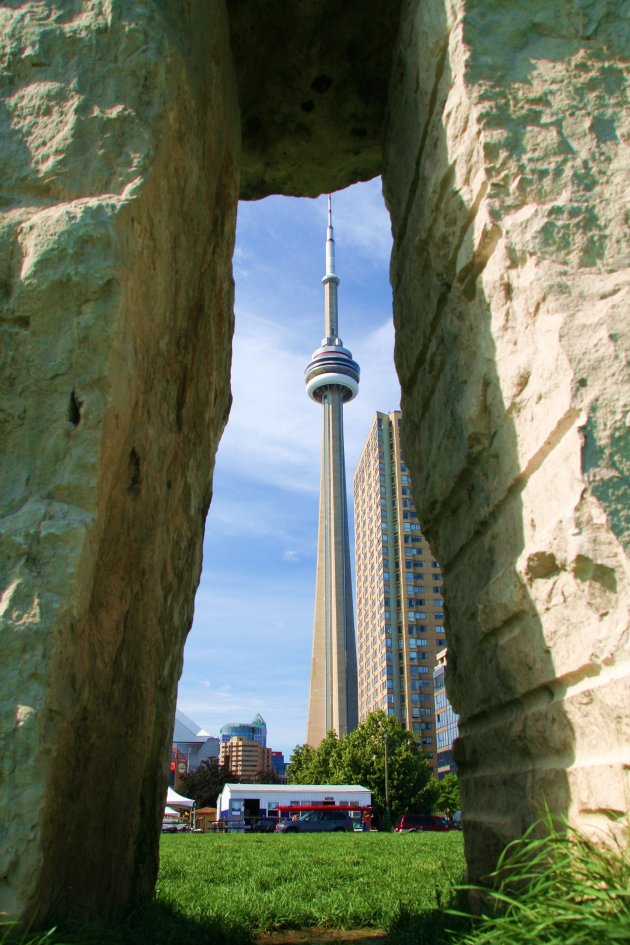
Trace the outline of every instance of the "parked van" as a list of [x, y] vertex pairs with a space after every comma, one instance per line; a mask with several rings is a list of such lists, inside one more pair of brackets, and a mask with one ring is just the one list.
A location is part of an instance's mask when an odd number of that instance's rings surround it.
[[449, 831], [451, 827], [446, 818], [433, 815], [403, 814], [397, 821], [394, 827], [394, 832]]

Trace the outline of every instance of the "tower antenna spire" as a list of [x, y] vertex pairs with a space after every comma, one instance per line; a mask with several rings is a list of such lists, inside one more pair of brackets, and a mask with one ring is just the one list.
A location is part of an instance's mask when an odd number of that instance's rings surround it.
[[326, 248], [326, 276], [335, 275], [335, 248], [332, 219], [332, 212], [331, 195], [329, 192], [328, 197], [328, 222]]
[[340, 281], [335, 271], [335, 245], [333, 232], [331, 194], [328, 193], [328, 220], [326, 246], [326, 271], [322, 280], [325, 290], [325, 339], [332, 340], [338, 339], [338, 309], [337, 288]]

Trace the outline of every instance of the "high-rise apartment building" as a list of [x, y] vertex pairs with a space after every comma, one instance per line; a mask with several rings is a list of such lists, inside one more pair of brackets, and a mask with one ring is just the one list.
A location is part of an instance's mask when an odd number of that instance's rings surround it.
[[437, 653], [446, 646], [442, 573], [422, 532], [411, 493], [411, 477], [402, 457], [400, 437], [401, 411], [377, 413], [362, 451], [354, 478], [354, 499], [359, 718], [362, 722], [370, 712], [380, 708], [397, 717], [412, 731], [437, 773], [435, 714], [433, 694], [433, 674]]

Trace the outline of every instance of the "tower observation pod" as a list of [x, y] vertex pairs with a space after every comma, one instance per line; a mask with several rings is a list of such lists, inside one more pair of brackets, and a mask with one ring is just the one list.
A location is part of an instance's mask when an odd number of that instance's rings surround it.
[[356, 728], [358, 721], [357, 669], [352, 594], [343, 430], [343, 405], [357, 396], [360, 371], [349, 350], [345, 348], [338, 334], [337, 289], [340, 281], [335, 272], [335, 248], [332, 223], [331, 199], [329, 194], [326, 251], [326, 271], [322, 280], [325, 294], [325, 336], [304, 371], [307, 395], [322, 406], [322, 438], [319, 525], [312, 658], [306, 742], [316, 748], [331, 728], [341, 737]]

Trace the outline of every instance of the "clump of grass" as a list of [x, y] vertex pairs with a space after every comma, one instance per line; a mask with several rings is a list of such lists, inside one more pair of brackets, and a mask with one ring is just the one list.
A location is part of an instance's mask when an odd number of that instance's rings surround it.
[[[460, 887], [483, 895], [486, 905], [485, 913], [477, 918], [469, 917], [473, 926], [472, 931], [455, 937], [456, 945], [549, 945], [627, 945], [630, 941], [630, 857], [627, 849], [616, 843], [595, 843], [564, 824], [555, 825], [549, 815], [505, 849], [491, 878], [495, 884], [494, 890], [478, 887]], [[463, 913], [451, 911], [461, 921]]]
[[7, 918], [0, 918], [0, 945], [50, 945], [55, 939], [55, 929], [39, 932], [34, 932], [21, 928], [14, 920]]

